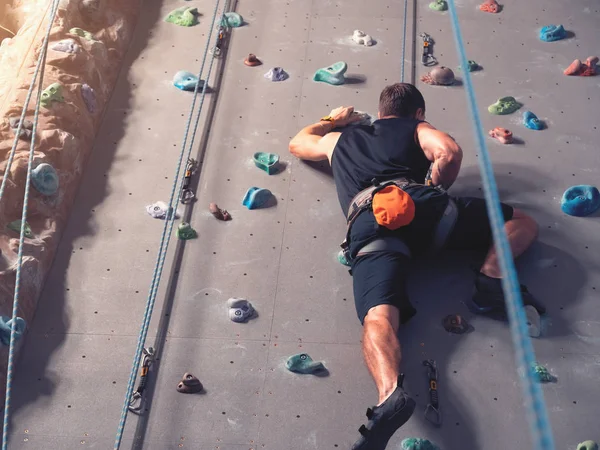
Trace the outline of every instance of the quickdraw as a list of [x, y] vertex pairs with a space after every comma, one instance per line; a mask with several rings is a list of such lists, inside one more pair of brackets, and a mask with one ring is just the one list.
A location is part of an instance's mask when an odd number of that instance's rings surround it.
[[225, 36], [226, 28], [223, 26], [219, 26], [218, 32], [219, 31], [217, 43], [215, 47], [215, 48], [210, 50], [210, 53], [216, 58], [220, 57], [222, 53], [222, 46]]
[[438, 374], [436, 362], [432, 359], [423, 361], [423, 365], [428, 367], [429, 389], [430, 401], [425, 410], [425, 418], [431, 423], [439, 427], [442, 423], [442, 416], [439, 407], [439, 401], [437, 387], [437, 382]]
[[180, 200], [182, 204], [187, 204], [191, 202], [195, 199], [195, 195], [189, 187], [191, 183], [191, 176], [195, 173], [197, 164], [194, 159], [189, 159], [186, 167], [181, 194], [181, 198]]
[[422, 60], [422, 64], [426, 66], [432, 66], [438, 63], [437, 59], [433, 55], [433, 45], [434, 41], [427, 33], [423, 32], [419, 35], [423, 40], [423, 47]]
[[138, 386], [136, 390], [133, 394], [128, 407], [129, 411], [138, 415], [141, 410], [142, 396], [147, 384], [147, 380], [149, 369], [155, 357], [155, 350], [151, 347], [143, 349], [143, 358], [142, 363], [140, 369], [140, 380]]

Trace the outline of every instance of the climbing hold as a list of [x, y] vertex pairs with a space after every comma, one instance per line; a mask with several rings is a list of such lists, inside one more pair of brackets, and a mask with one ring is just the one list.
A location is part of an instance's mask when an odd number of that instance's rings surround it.
[[541, 334], [541, 318], [539, 313], [535, 307], [531, 305], [524, 306], [526, 316], [526, 320], [528, 329], [528, 333], [530, 337], [538, 338]]
[[250, 187], [246, 193], [243, 199], [242, 204], [251, 210], [260, 208], [265, 205], [268, 200], [272, 197], [272, 193], [267, 189], [255, 187]]
[[40, 103], [40, 104], [48, 109], [53, 101], [60, 102], [64, 102], [64, 98], [62, 94], [62, 86], [58, 83], [53, 83], [46, 88], [42, 93]]
[[228, 221], [232, 219], [231, 215], [227, 212], [229, 211], [219, 208], [217, 204], [213, 202], [209, 204], [209, 210], [212, 215], [219, 220], [224, 221]]
[[[588, 71], [587, 76], [592, 75], [596, 75], [596, 67], [600, 59], [596, 56], [591, 56], [587, 58], [586, 63], [587, 68], [586, 73]], [[582, 74], [582, 75], [586, 75], [587, 74]]]
[[[10, 317], [6, 316], [0, 316], [0, 342], [7, 347], [10, 343], [10, 339], [11, 331], [13, 325], [13, 321]], [[15, 327], [14, 341], [18, 342], [26, 328], [26, 323], [24, 319], [17, 316], [14, 323]]]
[[370, 126], [376, 119], [370, 114], [366, 112], [360, 111], [355, 110], [352, 115], [361, 117], [357, 120], [349, 124], [349, 126], [356, 125]]
[[181, 240], [188, 240], [197, 238], [197, 232], [193, 229], [189, 223], [185, 222], [181, 222], [178, 226], [177, 231], [176, 233], [178, 238]]
[[579, 59], [574, 60], [568, 68], [563, 72], [567, 75], [592, 76], [596, 75], [596, 66], [598, 62], [599, 58], [595, 56], [591, 56], [587, 58], [586, 63], [582, 63]]
[[580, 75], [583, 70], [584, 66], [580, 60], [576, 59], [564, 70], [564, 74], [567, 75]]
[[235, 12], [225, 12], [221, 24], [221, 26], [226, 27], [235, 28], [239, 27], [243, 25], [243, 19], [241, 15]]
[[467, 332], [472, 330], [472, 328], [468, 322], [461, 316], [457, 314], [449, 315], [444, 318], [442, 322], [444, 328], [447, 331], [454, 334], [463, 334]]
[[184, 373], [182, 380], [178, 384], [176, 388], [178, 392], [183, 393], [195, 393], [199, 392], [203, 390], [203, 386], [201, 382], [195, 376], [190, 373]]
[[[467, 70], [470, 72], [481, 70], [481, 66], [476, 62], [472, 60], [468, 60], [467, 65]], [[458, 66], [458, 70], [462, 70], [462, 66]]]
[[55, 169], [50, 164], [44, 163], [40, 163], [32, 172], [32, 176], [31, 180], [34, 187], [42, 194], [48, 196], [53, 195], [58, 190], [59, 184], [59, 178]]
[[448, 8], [447, 2], [444, 0], [435, 0], [429, 4], [429, 8], [436, 11], [446, 11]]
[[69, 53], [76, 53], [80, 51], [80, 46], [72, 39], [64, 39], [54, 44], [51, 48], [52, 50]]
[[[33, 122], [27, 119], [24, 119], [19, 136], [25, 139], [30, 139], [32, 135], [33, 131]], [[10, 127], [15, 134], [17, 133], [20, 121], [20, 117], [9, 117], [9, 123]]]
[[148, 214], [154, 218], [162, 219], [166, 219], [169, 210], [169, 206], [164, 202], [158, 201], [154, 203], [146, 206], [146, 210]]
[[539, 120], [535, 114], [530, 111], [526, 111], [523, 115], [523, 122], [525, 126], [526, 127], [533, 130], [541, 130], [545, 128], [545, 126], [543, 122]]
[[286, 362], [286, 368], [293, 372], [305, 374], [313, 374], [320, 371], [324, 371], [325, 367], [322, 362], [316, 362], [306, 353], [290, 356]]
[[271, 69], [263, 76], [268, 79], [269, 79], [274, 82], [282, 81], [288, 78], [289, 76], [282, 67], [275, 67]]
[[345, 254], [343, 250], [340, 250], [337, 256], [338, 261], [343, 265], [348, 266], [350, 266], [350, 264], [346, 258]]
[[93, 34], [87, 31], [77, 27], [70, 29], [69, 33], [83, 38], [89, 41], [95, 41]]
[[341, 61], [337, 62], [331, 66], [324, 68], [318, 69], [314, 75], [313, 80], [317, 82], [324, 82], [333, 85], [341, 85], [345, 83], [344, 74], [348, 69], [347, 63]]
[[370, 46], [374, 45], [374, 41], [370, 35], [364, 33], [363, 31], [359, 30], [355, 30], [352, 37], [353, 41], [359, 45]]
[[197, 8], [187, 7], [184, 6], [176, 9], [170, 12], [164, 19], [165, 22], [167, 22], [182, 26], [190, 27], [198, 24], [198, 12]]
[[[20, 234], [22, 221], [19, 219], [7, 224], [7, 228], [12, 231], [17, 232], [15, 233]], [[24, 236], [31, 239], [34, 238], [30, 225], [26, 222], [25, 221], [24, 232]]]
[[444, 66], [440, 66], [435, 68], [430, 72], [426, 74], [421, 77], [421, 81], [431, 85], [443, 85], [445, 86], [454, 84], [455, 78], [453, 71], [449, 68]]
[[278, 169], [279, 155], [270, 153], [260, 152], [256, 152], [253, 157], [255, 165], [266, 172], [270, 175], [277, 172]]
[[253, 54], [249, 54], [245, 60], [244, 59], [244, 64], [248, 66], [253, 67], [261, 65], [263, 63]]
[[479, 9], [484, 12], [493, 13], [498, 13], [500, 8], [499, 9], [499, 4], [494, 0], [487, 0], [479, 6]]
[[416, 438], [406, 438], [401, 442], [401, 446], [402, 450], [440, 450], [438, 446], [426, 439]]
[[97, 106], [95, 91], [88, 85], [84, 83], [81, 87], [81, 93], [88, 112], [92, 114], [95, 113]]
[[595, 186], [587, 185], [578, 185], [568, 188], [563, 195], [561, 201], [561, 210], [568, 215], [581, 217], [589, 215], [593, 213], [600, 208], [600, 193]]
[[498, 127], [497, 127], [492, 130], [489, 131], [489, 135], [494, 138], [495, 138], [503, 144], [511, 144], [513, 141], [513, 135], [511, 131], [504, 128]]
[[488, 107], [488, 111], [492, 114], [499, 115], [505, 115], [510, 114], [521, 108], [521, 104], [517, 102], [515, 98], [510, 96], [500, 98], [497, 102], [493, 104]]
[[539, 381], [544, 383], [551, 382], [556, 382], [557, 378], [549, 373], [548, 369], [545, 367], [536, 363], [532, 365], [532, 366], [537, 376]]
[[578, 444], [576, 450], [599, 450], [599, 447], [597, 443], [591, 440], [588, 440]]
[[174, 86], [181, 90], [188, 91], [195, 91], [197, 83], [199, 83], [198, 90], [201, 91], [204, 87], [205, 80], [199, 80], [197, 76], [189, 72], [185, 71], [180, 71], [175, 74], [173, 81]]
[[248, 300], [241, 298], [230, 298], [227, 302], [229, 309], [228, 314], [231, 321], [238, 323], [242, 323], [253, 317], [255, 314], [255, 310], [252, 305]]
[[539, 36], [541, 40], [547, 42], [551, 42], [564, 39], [567, 35], [563, 25], [549, 25], [541, 28]]

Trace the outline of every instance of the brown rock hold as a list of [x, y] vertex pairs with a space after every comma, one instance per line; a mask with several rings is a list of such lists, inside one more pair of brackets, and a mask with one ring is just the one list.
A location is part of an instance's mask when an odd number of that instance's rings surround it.
[[212, 215], [219, 220], [224, 221], [228, 221], [232, 219], [231, 215], [225, 210], [220, 208], [215, 202], [209, 204], [209, 210]]
[[262, 64], [262, 62], [253, 54], [249, 54], [247, 58], [244, 60], [244, 64], [251, 67], [258, 66]]
[[182, 380], [178, 384], [176, 388], [178, 392], [183, 393], [195, 393], [199, 392], [203, 390], [203, 386], [201, 382], [195, 376], [190, 373], [184, 373]]

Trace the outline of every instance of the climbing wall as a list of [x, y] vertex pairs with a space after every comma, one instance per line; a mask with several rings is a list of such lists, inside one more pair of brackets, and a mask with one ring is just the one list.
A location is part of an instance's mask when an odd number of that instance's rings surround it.
[[[354, 311], [351, 277], [335, 257], [345, 228], [328, 165], [301, 163], [287, 153], [288, 140], [301, 128], [343, 104], [375, 114], [380, 89], [400, 79], [404, 2], [385, 0], [370, 1], [242, 0], [235, 6], [247, 24], [233, 30], [229, 45], [214, 69], [193, 154], [201, 161], [196, 204], [178, 209], [199, 233], [199, 239], [181, 242], [173, 236], [146, 345], [156, 347], [158, 361], [152, 366], [141, 416], [129, 415], [121, 448], [151, 449], [292, 450], [350, 448], [377, 394], [360, 355], [361, 328]], [[23, 350], [16, 376], [11, 425], [11, 449], [112, 449], [163, 223], [146, 215], [145, 205], [168, 199], [192, 94], [175, 89], [170, 81], [177, 70], [199, 71], [214, 2], [166, 0], [146, 3], [133, 42], [96, 143], [85, 177]], [[500, 14], [482, 13], [474, 0], [456, 0], [468, 57], [484, 67], [472, 76], [485, 131], [500, 126], [511, 130], [516, 140], [511, 146], [487, 140], [502, 199], [531, 213], [540, 223], [540, 240], [518, 263], [521, 279], [548, 305], [549, 317], [543, 336], [534, 341], [537, 359], [559, 380], [543, 387], [558, 449], [575, 449], [579, 441], [599, 438], [595, 382], [600, 374], [600, 314], [597, 306], [600, 281], [598, 214], [580, 219], [561, 213], [560, 197], [571, 184], [597, 184], [600, 161], [596, 147], [600, 77], [566, 77], [562, 72], [575, 58], [584, 59], [598, 51], [600, 8], [595, 0], [506, 2]], [[473, 255], [445, 255], [415, 265], [409, 291], [419, 314], [400, 332], [406, 386], [419, 404], [413, 418], [397, 432], [387, 448], [397, 450], [403, 437], [427, 437], [446, 450], [531, 448], [510, 334], [507, 325], [470, 315], [463, 303], [471, 291]], [[453, 194], [482, 194], [475, 146], [448, 13], [429, 10], [427, 0], [408, 3], [405, 81], [415, 81], [426, 98], [428, 121], [455, 136], [465, 152], [462, 174], [452, 190]], [[420, 65], [422, 31], [434, 38], [434, 56], [458, 76], [454, 87], [430, 86], [418, 81], [429, 69]], [[424, 358], [437, 360], [443, 425], [437, 429], [422, 418], [428, 395]], [[327, 376], [298, 375], [285, 370], [286, 358], [304, 351], [327, 366]], [[314, 70], [338, 61], [348, 62], [345, 86], [312, 82]], [[185, 4], [202, 12], [199, 26], [185, 29], [161, 20], [169, 11]], [[226, 300], [243, 296], [255, 306], [258, 316], [243, 325], [229, 321]], [[276, 200], [265, 209], [247, 210], [240, 202], [251, 186], [270, 189]], [[475, 328], [469, 335], [448, 335], [439, 322], [449, 313], [463, 314]], [[270, 176], [255, 167], [251, 156], [258, 151], [280, 154], [283, 171]], [[509, 116], [491, 116], [486, 107], [505, 96], [514, 96], [524, 107]], [[202, 394], [182, 395], [175, 389], [185, 371], [195, 374], [206, 388]], [[561, 23], [570, 33], [566, 40], [547, 43], [537, 37], [541, 26]], [[525, 129], [520, 118], [529, 109], [548, 125], [542, 132]], [[349, 39], [356, 28], [370, 33], [377, 44], [361, 48]], [[230, 211], [233, 221], [219, 222], [206, 209], [211, 201]], [[262, 75], [276, 65], [290, 73], [284, 82], [272, 83]], [[242, 63], [247, 54], [254, 52], [264, 65], [250, 68]]]

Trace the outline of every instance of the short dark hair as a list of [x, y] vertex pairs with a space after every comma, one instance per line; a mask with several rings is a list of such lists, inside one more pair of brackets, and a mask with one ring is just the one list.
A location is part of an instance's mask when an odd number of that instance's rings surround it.
[[379, 111], [381, 116], [413, 117], [419, 108], [425, 109], [425, 102], [421, 93], [414, 85], [407, 83], [397, 83], [385, 87], [381, 93], [379, 103]]

